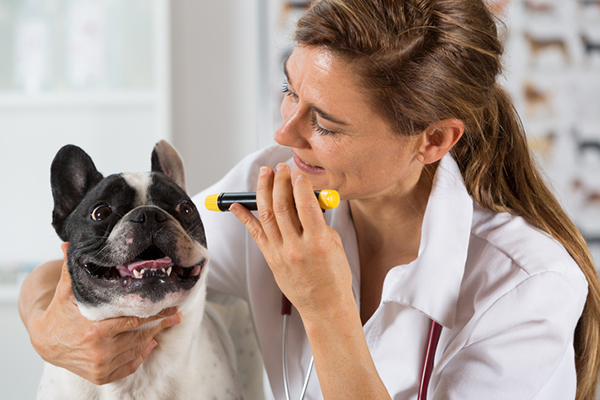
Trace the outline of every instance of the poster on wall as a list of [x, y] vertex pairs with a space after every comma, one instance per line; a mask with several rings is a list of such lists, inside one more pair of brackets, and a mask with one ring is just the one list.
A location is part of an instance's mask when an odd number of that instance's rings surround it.
[[600, 166], [600, 1], [594, 0], [498, 0], [490, 3], [507, 27], [504, 84], [511, 94], [525, 125], [531, 147], [550, 184], [565, 208], [586, 239], [598, 265], [600, 261]]

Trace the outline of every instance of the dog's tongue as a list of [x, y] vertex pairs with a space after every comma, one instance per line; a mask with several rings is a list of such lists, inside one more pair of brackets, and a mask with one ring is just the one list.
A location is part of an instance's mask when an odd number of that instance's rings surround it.
[[164, 258], [153, 260], [142, 260], [138, 259], [128, 263], [117, 265], [116, 267], [122, 276], [132, 275], [132, 271], [144, 269], [149, 270], [167, 268], [173, 266], [173, 263], [170, 257], [162, 257]]

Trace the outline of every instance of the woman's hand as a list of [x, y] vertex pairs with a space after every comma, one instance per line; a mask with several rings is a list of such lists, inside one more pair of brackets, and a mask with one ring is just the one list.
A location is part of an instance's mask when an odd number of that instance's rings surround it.
[[280, 288], [299, 312], [310, 343], [324, 399], [389, 399], [389, 395], [376, 370], [365, 339], [360, 317], [352, 291], [352, 274], [340, 238], [335, 230], [327, 226], [309, 180], [300, 174], [292, 188], [290, 171], [287, 165], [279, 164], [275, 174], [270, 168], [262, 167], [257, 187], [258, 219], [241, 204], [233, 204], [230, 209], [246, 227], [258, 245], [271, 269]]
[[[33, 347], [47, 362], [64, 368], [96, 384], [107, 384], [134, 373], [157, 344], [154, 336], [163, 329], [178, 324], [180, 320], [180, 315], [175, 308], [164, 310], [158, 315], [147, 318], [127, 317], [114, 318], [101, 321], [91, 321], [80, 315], [71, 287], [71, 279], [67, 269], [66, 258], [67, 242], [62, 247], [65, 256], [59, 281], [50, 303], [44, 308], [44, 298], [32, 299], [29, 305], [33, 308], [29, 313], [20, 310], [28, 329]], [[162, 318], [161, 322], [153, 328], [134, 330], [144, 324]], [[20, 308], [27, 307], [27, 300], [21, 299]], [[29, 286], [28, 290], [37, 289]]]
[[352, 297], [352, 280], [350, 268], [338, 233], [327, 225], [310, 181], [304, 176], [300, 174], [292, 186], [290, 168], [284, 164], [279, 164], [275, 173], [271, 168], [265, 167], [261, 168], [257, 189], [258, 219], [242, 205], [234, 204], [230, 209], [246, 227], [262, 252], [273, 273], [279, 287], [301, 314], [326, 311], [329, 305], [336, 304], [343, 295]]

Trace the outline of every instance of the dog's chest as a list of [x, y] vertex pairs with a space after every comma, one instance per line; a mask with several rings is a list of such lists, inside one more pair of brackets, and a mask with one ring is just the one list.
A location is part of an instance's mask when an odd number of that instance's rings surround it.
[[[114, 384], [111, 398], [130, 399], [211, 399], [236, 400], [243, 399], [243, 392], [233, 369], [212, 322], [205, 316], [200, 329], [182, 334], [173, 328], [157, 338], [159, 345], [134, 375]], [[192, 343], [186, 349], [184, 343]]]

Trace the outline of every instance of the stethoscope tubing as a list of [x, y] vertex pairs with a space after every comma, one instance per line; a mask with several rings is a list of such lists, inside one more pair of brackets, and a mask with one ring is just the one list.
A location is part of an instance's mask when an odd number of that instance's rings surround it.
[[[282, 309], [281, 313], [283, 317], [283, 330], [282, 337], [283, 335], [282, 346], [282, 367], [285, 395], [287, 400], [291, 400], [289, 388], [289, 383], [287, 355], [287, 342], [289, 319], [290, 314], [291, 316], [292, 305], [285, 295], [282, 295]], [[314, 365], [314, 358], [311, 354], [311, 359], [306, 373], [305, 378], [299, 399], [303, 400], [307, 390], [308, 384]]]
[[424, 359], [417, 400], [427, 400], [427, 391], [434, 365], [434, 360], [442, 329], [441, 325], [435, 321], [431, 320], [429, 335]]
[[[289, 314], [283, 314], [283, 331], [282, 354], [282, 365], [285, 396], [286, 396], [286, 400], [291, 400], [291, 397], [289, 387], [289, 378], [287, 364], [287, 340], [288, 322]], [[309, 380], [313, 369], [314, 363], [314, 358], [312, 355], [310, 362], [306, 372], [305, 378], [299, 399], [302, 400], [304, 399], [307, 389]]]
[[[417, 400], [427, 400], [427, 391], [434, 365], [435, 356], [442, 329], [441, 325], [432, 319], [431, 321], [427, 344], [421, 375]], [[281, 313], [283, 317], [282, 342], [282, 367], [285, 395], [287, 400], [291, 400], [289, 388], [289, 384], [287, 356], [287, 342], [289, 319], [291, 314], [292, 306], [291, 302], [283, 294], [282, 299], [282, 306]], [[312, 355], [306, 374], [299, 400], [303, 400], [306, 393], [310, 377], [314, 364], [314, 357]]]

